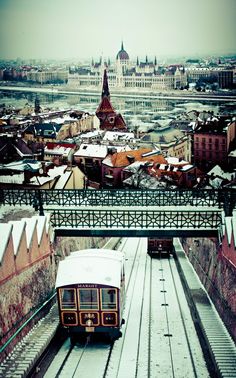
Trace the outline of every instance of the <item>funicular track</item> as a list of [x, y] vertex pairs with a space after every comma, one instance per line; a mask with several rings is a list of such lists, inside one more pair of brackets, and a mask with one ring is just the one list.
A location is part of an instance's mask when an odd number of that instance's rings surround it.
[[191, 378], [201, 377], [205, 378], [209, 376], [198, 339], [177, 270], [174, 258], [166, 259], [152, 259], [146, 254], [147, 249], [146, 238], [125, 239], [120, 247], [126, 254], [126, 287], [127, 293], [124, 317], [126, 322], [122, 327], [122, 337], [114, 342], [92, 336], [71, 346], [69, 338], [64, 344], [45, 375], [46, 378], [59, 377], [87, 377], [94, 376], [104, 378], [123, 377], [141, 377], [139, 378], [162, 376], [180, 378], [187, 376]]
[[[126, 303], [124, 315], [125, 323], [122, 327], [122, 337], [113, 342], [102, 336], [98, 337], [92, 334], [78, 339], [74, 345], [68, 337], [54, 357], [50, 365], [40, 371], [40, 365], [29, 374], [25, 374], [23, 367], [25, 362], [22, 358], [22, 366], [19, 365], [19, 370], [23, 373], [16, 376], [21, 377], [76, 377], [85, 378], [89, 377], [104, 378], [148, 378], [154, 377], [181, 378], [234, 377], [235, 369], [233, 361], [229, 367], [225, 366], [225, 371], [229, 375], [221, 374], [222, 368], [216, 368], [213, 375], [209, 373], [200, 344], [180, 276], [177, 268], [179, 264], [173, 256], [169, 258], [151, 258], [147, 253], [147, 238], [125, 238], [117, 247], [125, 253], [126, 261]], [[227, 362], [234, 355], [233, 344], [227, 356]], [[11, 369], [11, 375], [0, 372], [0, 377], [15, 377]], [[217, 362], [221, 363], [223, 356], [221, 352]], [[191, 275], [189, 268], [190, 264], [186, 261], [188, 274]], [[215, 349], [219, 350], [220, 344], [218, 339]], [[44, 333], [43, 327], [40, 333]]]

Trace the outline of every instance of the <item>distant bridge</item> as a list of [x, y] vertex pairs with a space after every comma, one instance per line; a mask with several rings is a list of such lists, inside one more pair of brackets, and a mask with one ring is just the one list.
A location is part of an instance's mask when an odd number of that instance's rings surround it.
[[149, 236], [153, 235], [186, 236], [208, 236], [217, 235], [223, 223], [224, 215], [232, 215], [236, 199], [236, 190], [217, 190], [210, 189], [180, 190], [126, 190], [122, 189], [102, 190], [54, 190], [0, 189], [0, 203], [6, 205], [32, 205], [42, 216], [45, 210], [51, 214], [51, 223], [55, 230], [56, 235], [79, 236]]

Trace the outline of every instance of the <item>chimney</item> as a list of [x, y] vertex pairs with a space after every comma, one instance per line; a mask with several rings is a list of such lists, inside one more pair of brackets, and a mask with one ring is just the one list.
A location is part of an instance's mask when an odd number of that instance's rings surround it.
[[135, 161], [135, 157], [131, 155], [126, 155], [127, 158], [130, 164], [134, 162]]

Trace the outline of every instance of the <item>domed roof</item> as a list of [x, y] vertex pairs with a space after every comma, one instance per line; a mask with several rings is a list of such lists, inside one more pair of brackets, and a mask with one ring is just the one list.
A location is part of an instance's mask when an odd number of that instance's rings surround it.
[[128, 54], [124, 49], [123, 43], [122, 41], [121, 48], [121, 49], [118, 53], [116, 57], [116, 59], [125, 60], [129, 60], [129, 56]]

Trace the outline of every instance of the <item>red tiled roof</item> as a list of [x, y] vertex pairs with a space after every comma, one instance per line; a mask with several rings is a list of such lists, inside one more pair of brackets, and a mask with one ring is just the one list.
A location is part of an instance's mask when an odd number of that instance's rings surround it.
[[115, 111], [111, 104], [109, 100], [106, 96], [104, 96], [101, 101], [96, 111], [96, 114], [101, 112], [110, 113], [115, 113]]
[[142, 156], [142, 155], [152, 151], [152, 149], [146, 148], [143, 149], [135, 150], [116, 153], [112, 155], [111, 160], [113, 167], [125, 167], [129, 165], [130, 165], [130, 161], [127, 156], [132, 157], [134, 157], [134, 161], [149, 161], [155, 163], [165, 164], [166, 163], [166, 159], [161, 155]]
[[117, 114], [115, 118], [115, 122], [114, 127], [116, 129], [127, 129], [126, 124], [121, 114]]

